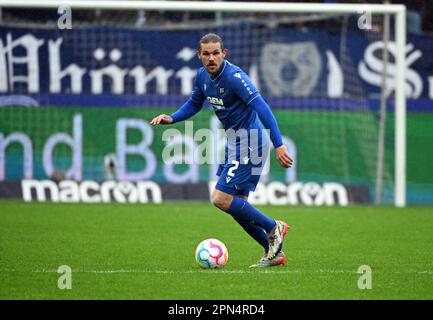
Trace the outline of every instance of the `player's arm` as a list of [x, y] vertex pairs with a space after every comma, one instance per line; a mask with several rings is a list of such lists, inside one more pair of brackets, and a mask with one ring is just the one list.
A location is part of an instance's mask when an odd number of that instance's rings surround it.
[[202, 103], [195, 102], [192, 98], [189, 98], [176, 112], [170, 115], [163, 114], [159, 115], [150, 121], [150, 125], [167, 124], [171, 124], [188, 119], [193, 116], [200, 111], [202, 107]]
[[165, 114], [161, 114], [152, 119], [150, 122], [151, 125], [156, 125], [160, 124], [164, 125], [165, 124], [169, 124], [173, 123], [173, 120], [171, 116]]
[[200, 88], [197, 81], [197, 75], [194, 81], [194, 88], [191, 97], [174, 113], [170, 115], [163, 114], [159, 115], [151, 120], [150, 123], [151, 125], [166, 124], [171, 124], [189, 119], [201, 110], [205, 97]]
[[282, 138], [275, 118], [269, 106], [260, 95], [258, 91], [247, 75], [242, 72], [236, 72], [230, 79], [230, 84], [236, 93], [247, 105], [255, 110], [266, 128], [270, 130], [271, 140], [275, 148], [277, 158], [281, 166], [288, 168], [293, 164], [293, 161], [289, 154], [287, 149], [282, 142]]
[[288, 168], [292, 166], [293, 160], [290, 156], [288, 152], [287, 147], [283, 144], [282, 139], [278, 125], [276, 120], [269, 106], [263, 98], [258, 94], [249, 102], [249, 106], [255, 110], [260, 118], [265, 127], [270, 130], [270, 137], [273, 144], [275, 148], [276, 156], [281, 166]]

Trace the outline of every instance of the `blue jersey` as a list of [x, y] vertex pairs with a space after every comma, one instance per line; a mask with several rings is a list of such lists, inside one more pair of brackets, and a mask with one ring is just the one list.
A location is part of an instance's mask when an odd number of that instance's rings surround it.
[[232, 129], [237, 132], [240, 129], [264, 129], [261, 121], [270, 132], [273, 145], [276, 148], [282, 145], [282, 140], [276, 120], [267, 104], [260, 95], [258, 91], [245, 72], [237, 66], [232, 64], [225, 59], [220, 72], [215, 78], [211, 78], [207, 71], [203, 67], [199, 69], [194, 80], [194, 88], [191, 96], [186, 103], [173, 114], [171, 115], [174, 123], [180, 121], [188, 119], [198, 112], [202, 107], [205, 100], [209, 102], [223, 126], [225, 130]]
[[200, 68], [195, 78], [193, 91], [191, 97], [193, 101], [201, 104], [207, 100], [225, 129], [262, 129], [263, 127], [256, 112], [247, 105], [260, 95], [258, 91], [245, 72], [237, 66], [224, 59], [224, 63], [218, 76], [212, 79], [204, 67]]
[[239, 141], [227, 138], [225, 163], [220, 165], [217, 174], [219, 178], [216, 188], [224, 192], [235, 195], [247, 195], [249, 191], [254, 190], [258, 182], [267, 157], [268, 143], [261, 138], [263, 125], [270, 130], [272, 142], [276, 148], [282, 145], [282, 139], [275, 118], [267, 104], [260, 95], [258, 91], [245, 72], [237, 66], [232, 64], [225, 59], [219, 73], [215, 78], [211, 77], [203, 66], [199, 69], [194, 80], [194, 88], [191, 96], [181, 108], [171, 115], [174, 123], [180, 121], [188, 119], [201, 110], [203, 103], [207, 100], [221, 122], [225, 130], [241, 131], [244, 129], [249, 132], [257, 130], [258, 138], [255, 143], [247, 137]]

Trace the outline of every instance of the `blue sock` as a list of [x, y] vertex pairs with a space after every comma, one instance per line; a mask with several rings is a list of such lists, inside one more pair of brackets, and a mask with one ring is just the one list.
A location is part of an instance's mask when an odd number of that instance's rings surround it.
[[268, 251], [268, 237], [267, 232], [263, 228], [256, 225], [252, 224], [248, 221], [235, 219], [248, 234], [257, 242], [264, 248], [266, 254]]
[[244, 220], [263, 228], [268, 234], [276, 224], [274, 220], [268, 217], [254, 207], [247, 201], [242, 198], [233, 197], [231, 204], [227, 211], [230, 214], [237, 220]]

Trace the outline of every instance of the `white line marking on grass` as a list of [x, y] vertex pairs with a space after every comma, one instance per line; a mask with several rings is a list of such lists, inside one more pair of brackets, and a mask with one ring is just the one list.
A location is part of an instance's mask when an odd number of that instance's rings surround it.
[[[212, 272], [216, 274], [293, 274], [331, 273], [333, 274], [337, 273], [346, 274], [357, 274], [356, 270], [334, 270], [330, 269], [308, 270], [293, 270], [280, 268], [266, 269], [253, 268], [232, 270], [216, 269], [198, 269], [196, 270], [186, 270], [182, 271], [164, 270], [136, 269], [101, 270], [83, 269], [72, 269], [72, 273], [84, 273], [107, 274], [149, 273], [150, 274], [186, 274], [207, 273]], [[1, 268], [0, 272], [20, 272], [43, 273], [57, 273], [57, 269], [45, 269], [23, 270], [8, 268]], [[433, 271], [408, 271], [404, 272], [400, 271], [389, 271], [387, 272], [377, 271], [374, 273], [387, 274], [421, 274], [428, 275], [433, 274]]]

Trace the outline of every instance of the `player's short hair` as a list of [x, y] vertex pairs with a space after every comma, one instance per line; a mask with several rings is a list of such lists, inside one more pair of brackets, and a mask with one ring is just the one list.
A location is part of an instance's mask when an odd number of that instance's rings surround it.
[[199, 53], [201, 50], [201, 44], [214, 43], [220, 43], [221, 49], [222, 50], [224, 50], [224, 46], [222, 38], [218, 35], [214, 33], [209, 33], [205, 35], [200, 39], [198, 49]]

